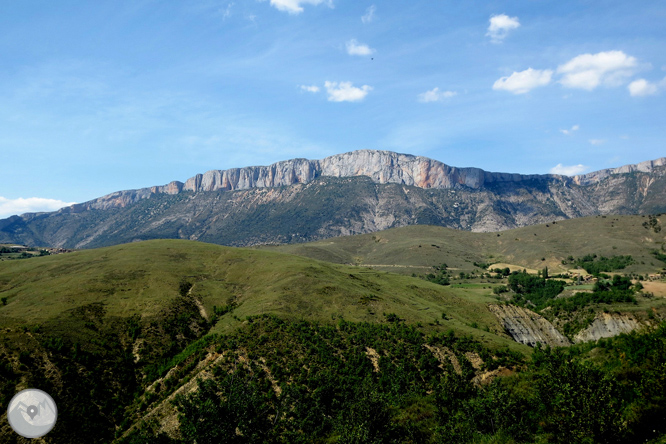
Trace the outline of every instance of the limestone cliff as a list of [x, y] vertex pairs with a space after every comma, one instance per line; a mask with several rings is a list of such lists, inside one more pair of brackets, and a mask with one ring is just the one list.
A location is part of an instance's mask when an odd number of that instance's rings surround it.
[[[638, 171], [651, 172], [657, 167], [666, 165], [666, 158], [570, 177], [555, 175], [525, 175], [508, 173], [488, 172], [478, 168], [464, 168], [452, 167], [438, 161], [424, 157], [379, 150], [360, 150], [331, 156], [320, 160], [294, 159], [278, 162], [268, 166], [256, 166], [223, 170], [211, 170], [188, 179], [184, 182], [174, 181], [166, 185], [126, 191], [119, 191], [80, 205], [86, 209], [106, 209], [125, 206], [156, 194], [177, 194], [184, 191], [199, 192], [245, 190], [254, 188], [277, 187], [308, 183], [318, 177], [349, 177], [366, 176], [379, 185], [392, 183], [423, 188], [477, 190], [487, 186], [496, 186], [535, 182], [566, 187], [568, 183], [585, 186], [599, 183], [610, 176]], [[583, 212], [579, 214], [567, 214], [568, 218], [594, 214], [594, 212]], [[565, 210], [570, 202], [562, 202], [562, 206]]]
[[184, 191], [199, 192], [245, 190], [255, 188], [277, 187], [308, 183], [318, 177], [351, 177], [362, 176], [369, 177], [374, 183], [381, 184], [393, 183], [424, 188], [451, 189], [464, 187], [470, 189], [479, 189], [485, 185], [491, 183], [557, 180], [569, 180], [563, 177], [552, 175], [527, 175], [487, 172], [477, 168], [462, 168], [452, 167], [438, 161], [424, 157], [379, 150], [360, 150], [332, 156], [320, 160], [294, 159], [278, 162], [268, 166], [256, 166], [223, 170], [211, 170], [188, 179], [184, 182], [174, 181], [166, 185], [134, 190], [116, 192], [81, 205], [88, 209], [106, 209], [125, 206], [155, 194], [177, 194]]
[[588, 185], [599, 182], [604, 179], [612, 175], [625, 174], [635, 172], [643, 172], [650, 173], [657, 167], [662, 166], [666, 166], [666, 156], [658, 159], [643, 162], [631, 165], [626, 165], [616, 168], [606, 169], [593, 172], [582, 175], [573, 176], [572, 179], [577, 185]]
[[332, 156], [319, 160], [295, 159], [264, 166], [209, 171], [182, 182], [175, 181], [166, 185], [117, 192], [51, 213], [31, 213], [0, 220], [0, 242], [71, 248], [86, 248], [152, 238], [184, 238], [237, 246], [282, 242], [302, 242], [349, 234], [358, 234], [407, 225], [426, 224], [480, 232], [495, 231], [564, 219], [604, 214], [652, 214], [666, 211], [666, 158], [571, 178], [557, 175], [527, 175], [487, 172], [477, 168], [456, 168], [428, 158], [384, 151], [363, 150]]

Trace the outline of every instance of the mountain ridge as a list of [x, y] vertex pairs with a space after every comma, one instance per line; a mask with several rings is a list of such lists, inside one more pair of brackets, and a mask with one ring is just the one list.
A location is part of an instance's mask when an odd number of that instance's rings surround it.
[[553, 175], [525, 175], [506, 173], [490, 173], [477, 168], [456, 168], [428, 158], [384, 151], [355, 151], [314, 161], [295, 159], [267, 166], [225, 170], [213, 170], [181, 182], [135, 190], [121, 191], [50, 213], [29, 213], [0, 220], [0, 242], [67, 248], [91, 248], [148, 239], [169, 238], [189, 239], [234, 246], [312, 241], [343, 235], [367, 233], [406, 225], [437, 225], [461, 230], [489, 232], [578, 217], [613, 214], [654, 214], [666, 211], [666, 158], [572, 177]]
[[106, 209], [125, 206], [155, 194], [178, 194], [184, 191], [201, 192], [221, 190], [229, 191], [286, 186], [302, 183], [308, 183], [321, 176], [338, 177], [351, 177], [364, 176], [379, 184], [395, 183], [423, 188], [452, 189], [463, 186], [473, 189], [480, 189], [486, 184], [508, 182], [519, 182], [531, 180], [555, 180], [585, 186], [596, 183], [612, 175], [628, 173], [633, 171], [650, 172], [656, 167], [666, 165], [666, 157], [592, 172], [574, 176], [551, 174], [528, 174], [492, 172], [473, 167], [454, 167], [426, 157], [381, 150], [359, 150], [330, 156], [317, 160], [297, 158], [276, 162], [267, 166], [252, 166], [222, 170], [212, 170], [195, 175], [184, 182], [174, 181], [164, 185], [151, 186], [138, 189], [117, 191], [83, 203], [75, 204], [60, 211], [70, 208], [75, 212], [81, 209]]

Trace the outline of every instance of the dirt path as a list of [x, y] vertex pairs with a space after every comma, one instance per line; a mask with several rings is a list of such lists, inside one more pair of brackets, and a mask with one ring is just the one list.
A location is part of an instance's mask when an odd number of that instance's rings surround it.
[[188, 290], [188, 295], [191, 296], [197, 307], [201, 316], [208, 321], [210, 320], [208, 316], [208, 314], [205, 308], [201, 302], [197, 297], [192, 295], [192, 290], [194, 289], [194, 285]]

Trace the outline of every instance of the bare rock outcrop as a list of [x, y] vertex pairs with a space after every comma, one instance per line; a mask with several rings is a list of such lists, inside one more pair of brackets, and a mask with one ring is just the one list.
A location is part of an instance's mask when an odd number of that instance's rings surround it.
[[362, 176], [369, 177], [374, 183], [381, 184], [393, 183], [424, 188], [450, 189], [464, 187], [471, 189], [480, 189], [484, 184], [506, 182], [519, 182], [531, 180], [547, 180], [560, 177], [553, 175], [528, 175], [487, 172], [478, 168], [462, 168], [452, 167], [438, 161], [424, 157], [379, 150], [360, 150], [327, 157], [321, 160], [295, 159], [278, 162], [268, 166], [254, 166], [224, 170], [212, 170], [193, 176], [184, 182], [174, 181], [166, 185], [133, 190], [116, 192], [83, 204], [76, 205], [73, 212], [89, 209], [107, 209], [115, 207], [123, 207], [149, 197], [154, 194], [177, 194], [184, 191], [199, 192], [245, 190], [255, 188], [278, 187], [309, 183], [320, 176], [337, 177], [353, 177]]
[[572, 343], [563, 335], [547, 320], [540, 315], [526, 308], [510, 305], [497, 305], [493, 304], [488, 306], [489, 310], [495, 315], [515, 341], [532, 347], [539, 343], [543, 345], [558, 346], [567, 346]]
[[641, 326], [641, 323], [636, 320], [633, 316], [627, 314], [611, 313], [598, 313], [595, 319], [589, 326], [578, 333], [573, 338], [575, 343], [591, 341], [595, 341], [602, 338], [606, 338], [616, 336], [622, 333], [628, 333]]
[[145, 239], [164, 238], [194, 239], [226, 245], [243, 246], [265, 243], [303, 242], [344, 235], [366, 233], [399, 226], [425, 224], [479, 232], [496, 231], [559, 220], [603, 214], [653, 214], [666, 211], [666, 158], [571, 178], [557, 175], [527, 175], [489, 172], [476, 168], [458, 168], [424, 157], [377, 150], [362, 150], [332, 156], [319, 160], [294, 159], [263, 166], [207, 171], [183, 182], [175, 181], [165, 185], [115, 192], [99, 198], [48, 213], [29, 213], [0, 220], [0, 242], [67, 248], [90, 248]]
[[655, 167], [664, 166], [666, 165], [666, 156], [658, 159], [641, 162], [637, 164], [625, 165], [617, 168], [605, 169], [581, 175], [573, 176], [572, 179], [574, 183], [584, 186], [599, 182], [604, 179], [612, 175], [623, 174], [639, 171], [648, 173], [653, 171]]
[[[188, 179], [184, 182], [174, 181], [166, 185], [116, 192], [83, 204], [74, 205], [71, 211], [75, 212], [90, 209], [107, 209], [115, 207], [124, 207], [155, 194], [177, 194], [184, 191], [199, 192], [245, 190], [256, 188], [278, 187], [310, 183], [318, 177], [368, 177], [376, 184], [399, 184], [424, 188], [478, 190], [488, 185], [514, 184], [530, 182], [543, 183], [555, 182], [564, 186], [571, 184], [585, 186], [598, 183], [610, 176], [638, 171], [651, 172], [655, 167], [666, 166], [666, 157], [633, 165], [624, 166], [571, 177], [548, 174], [544, 175], [527, 175], [510, 173], [488, 172], [478, 168], [466, 168], [452, 167], [439, 161], [424, 157], [379, 150], [359, 150], [331, 156], [318, 160], [311, 160], [300, 158], [277, 162], [268, 166], [254, 166], [224, 170], [211, 170]], [[566, 214], [571, 218], [579, 214]], [[560, 205], [564, 210], [569, 205]]]

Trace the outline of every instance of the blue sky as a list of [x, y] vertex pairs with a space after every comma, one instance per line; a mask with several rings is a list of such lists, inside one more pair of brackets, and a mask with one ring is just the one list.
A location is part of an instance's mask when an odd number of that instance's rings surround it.
[[666, 4], [662, 1], [418, 1], [272, 0], [201, 1], [113, 0], [48, 2], [24, 0], [0, 3], [0, 155], [3, 179], [0, 188], [0, 217], [27, 211], [52, 210], [65, 203], [86, 201], [114, 191], [164, 184], [210, 170], [266, 164], [295, 157], [316, 158], [359, 149], [383, 149], [431, 157], [453, 166], [476, 166], [490, 171], [575, 174], [666, 156]]

